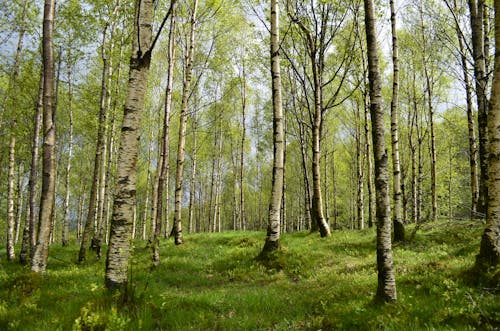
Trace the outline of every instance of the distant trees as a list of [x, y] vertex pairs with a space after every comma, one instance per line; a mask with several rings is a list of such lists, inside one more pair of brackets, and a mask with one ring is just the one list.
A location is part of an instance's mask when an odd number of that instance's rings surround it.
[[[278, 2], [232, 1], [188, 1], [164, 4], [148, 1], [131, 2], [82, 0], [60, 3], [56, 14], [53, 1], [46, 1], [43, 33], [38, 32], [39, 8], [28, 1], [4, 2], [6, 15], [0, 17], [0, 71], [9, 74], [0, 76], [0, 134], [4, 143], [0, 149], [0, 181], [5, 188], [0, 197], [0, 235], [10, 259], [14, 258], [16, 238], [22, 233], [19, 261], [31, 264], [35, 272], [46, 270], [48, 244], [60, 243], [66, 246], [79, 239], [79, 260], [84, 262], [89, 246], [100, 252], [110, 238], [106, 278], [109, 287], [122, 287], [132, 239], [151, 240], [154, 264], [160, 262], [160, 238], [173, 235], [177, 244], [184, 242], [183, 233], [268, 229], [265, 249], [278, 249], [281, 231], [317, 230], [326, 238], [332, 229], [360, 229], [378, 223], [380, 252], [387, 252], [387, 195], [392, 196], [394, 241], [409, 240], [404, 227], [444, 218], [465, 218], [485, 212], [487, 135], [484, 129], [489, 83], [491, 20], [488, 1], [438, 0], [400, 2], [389, 1], [379, 8], [391, 15], [390, 52], [380, 52], [377, 84], [374, 38], [369, 42], [371, 58], [368, 62], [364, 28], [373, 28], [363, 21], [362, 2], [288, 1], [278, 12]], [[380, 121], [384, 103], [391, 112], [391, 155], [386, 153], [382, 131], [389, 129], [389, 122]], [[43, 34], [43, 66], [36, 40]], [[268, 38], [272, 28], [271, 67], [268, 56]], [[155, 23], [151, 11], [169, 17]], [[455, 91], [459, 83], [465, 90], [464, 101]], [[380, 258], [387, 267], [390, 257], [384, 253]], [[271, 8], [271, 25], [263, 18]], [[272, 90], [266, 89], [271, 68]], [[379, 192], [377, 203], [373, 196], [375, 183]], [[152, 33], [168, 28], [169, 34]], [[59, 111], [54, 117], [56, 98]]]

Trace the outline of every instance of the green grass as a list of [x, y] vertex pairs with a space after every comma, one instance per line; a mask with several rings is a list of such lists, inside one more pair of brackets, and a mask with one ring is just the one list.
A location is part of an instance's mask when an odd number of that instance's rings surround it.
[[426, 224], [421, 228], [412, 242], [393, 247], [399, 301], [389, 304], [378, 304], [373, 301], [377, 278], [375, 258], [375, 229], [360, 231], [335, 231], [328, 240], [304, 232], [282, 235], [283, 250], [273, 255], [273, 260], [265, 265], [255, 259], [263, 245], [264, 234], [256, 232], [237, 232], [186, 235], [186, 244], [175, 247], [172, 241], [162, 242], [161, 252], [162, 260], [158, 267], [151, 269], [149, 251], [142, 242], [136, 242], [135, 255], [131, 263], [131, 282], [126, 296], [108, 294], [103, 287], [105, 262], [91, 259], [81, 266], [75, 263], [78, 250], [76, 245], [66, 248], [56, 245], [51, 247], [48, 270], [45, 276], [32, 275], [26, 267], [5, 261], [5, 249], [0, 254], [0, 330], [291, 330], [471, 330], [475, 329], [492, 330], [500, 328], [500, 295], [497, 272], [479, 280], [471, 271], [483, 226], [466, 222]]

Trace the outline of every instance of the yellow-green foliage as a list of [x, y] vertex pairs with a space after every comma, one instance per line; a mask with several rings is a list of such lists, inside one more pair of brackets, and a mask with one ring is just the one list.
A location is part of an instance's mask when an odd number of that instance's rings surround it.
[[158, 267], [151, 269], [150, 251], [143, 242], [137, 242], [131, 268], [131, 281], [125, 294], [108, 294], [103, 286], [104, 261], [91, 261], [83, 265], [74, 264], [78, 247], [52, 246], [47, 275], [40, 277], [29, 273], [28, 269], [5, 261], [3, 249], [0, 264], [0, 330], [296, 330], [375, 330], [417, 330], [494, 329], [500, 327], [500, 308], [498, 270], [480, 279], [471, 271], [483, 226], [480, 222], [461, 222], [456, 221], [423, 225], [411, 242], [393, 247], [398, 290], [398, 303], [379, 305], [373, 301], [377, 279], [375, 255], [375, 229], [359, 231], [335, 231], [331, 238], [321, 239], [318, 235], [304, 232], [282, 235], [282, 251], [274, 253], [271, 260], [265, 263], [256, 259], [263, 245], [265, 234], [256, 232], [234, 232], [187, 235], [185, 244], [177, 247], [170, 241], [162, 242], [161, 251], [162, 261]]

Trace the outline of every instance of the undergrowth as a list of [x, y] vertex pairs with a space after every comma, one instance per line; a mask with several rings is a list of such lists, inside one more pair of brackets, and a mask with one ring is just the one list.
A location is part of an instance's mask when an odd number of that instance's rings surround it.
[[151, 267], [150, 251], [143, 242], [137, 241], [130, 269], [130, 281], [125, 293], [108, 293], [104, 288], [104, 261], [91, 258], [82, 265], [76, 265], [77, 245], [63, 247], [55, 245], [51, 249], [47, 273], [42, 276], [30, 273], [29, 268], [5, 261], [5, 248], [0, 254], [0, 330], [336, 330], [494, 330], [500, 328], [499, 270], [492, 270], [487, 276], [479, 278], [472, 268], [483, 225], [470, 222], [442, 222], [422, 225], [411, 242], [395, 245], [393, 253], [399, 301], [389, 304], [378, 304], [373, 300], [376, 288], [375, 229], [359, 231], [334, 231], [330, 238], [322, 239], [319, 235], [302, 232], [282, 235], [282, 250], [272, 253], [267, 263], [257, 260], [266, 234], [257, 232], [234, 232], [186, 235], [186, 243], [178, 247], [168, 240], [161, 243], [161, 264], [155, 268]]

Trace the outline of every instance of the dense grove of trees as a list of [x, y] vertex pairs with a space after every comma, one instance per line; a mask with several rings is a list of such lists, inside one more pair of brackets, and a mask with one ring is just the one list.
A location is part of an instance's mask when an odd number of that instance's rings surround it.
[[500, 65], [493, 55], [500, 29], [494, 15], [499, 1], [472, 0], [326, 1], [184, 0], [158, 1], [106, 0], [60, 1], [0, 0], [0, 73], [0, 181], [5, 189], [0, 192], [0, 236], [6, 245], [8, 259], [30, 264], [34, 272], [45, 272], [50, 244], [80, 243], [80, 263], [94, 253], [100, 259], [103, 244], [107, 244], [106, 285], [111, 289], [126, 284], [132, 237], [150, 244], [153, 263], [160, 263], [159, 248], [162, 238], [175, 237], [175, 244], [183, 244], [183, 233], [268, 229], [263, 251], [278, 250], [280, 233], [309, 230], [327, 238], [332, 231], [377, 226], [378, 298], [396, 300], [395, 278], [392, 269], [391, 242], [412, 239], [404, 225], [445, 219], [486, 218], [487, 224], [476, 266], [487, 268], [500, 261], [498, 202], [498, 105]]

